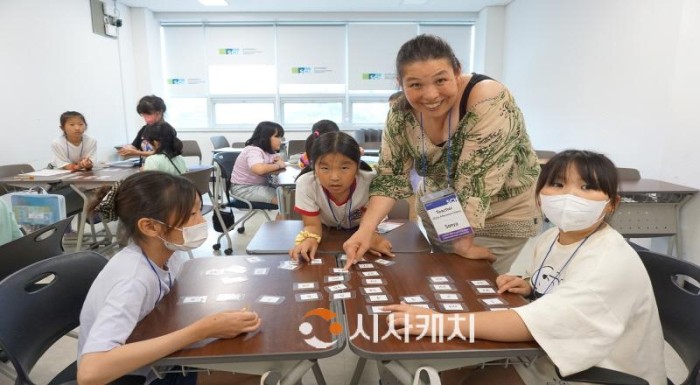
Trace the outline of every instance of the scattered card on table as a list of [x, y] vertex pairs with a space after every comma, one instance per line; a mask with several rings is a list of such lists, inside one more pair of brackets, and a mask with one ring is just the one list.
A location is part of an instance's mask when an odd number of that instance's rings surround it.
[[342, 283], [338, 284], [325, 287], [325, 289], [329, 292], [333, 293], [334, 292], [338, 292], [344, 290], [349, 289], [349, 288], [346, 284]]
[[297, 302], [313, 301], [322, 299], [323, 298], [320, 292], [313, 292], [311, 293], [299, 293], [295, 295]]
[[362, 293], [366, 295], [371, 294], [386, 294], [386, 292], [384, 288], [380, 286], [376, 286], [372, 287], [361, 287], [360, 289]]
[[361, 276], [366, 277], [378, 277], [382, 275], [378, 272], [380, 271], [373, 270], [371, 271], [364, 271], [360, 272]]
[[451, 284], [429, 284], [430, 288], [434, 291], [457, 291], [455, 286]]
[[390, 266], [396, 263], [395, 262], [395, 261], [380, 258], [373, 261], [375, 262], [382, 265], [386, 266]]
[[361, 281], [363, 286], [380, 285], [386, 285], [387, 283], [385, 279], [381, 278], [365, 278]]
[[494, 288], [490, 287], [474, 287], [474, 288], [478, 295], [479, 294], [497, 294], [497, 292]]
[[354, 293], [352, 292], [342, 292], [338, 293], [333, 293], [331, 297], [332, 300], [337, 300], [354, 298]]
[[391, 312], [383, 309], [383, 306], [374, 306], [371, 305], [367, 306], [367, 311], [369, 315], [378, 314], [390, 314]]
[[439, 303], [438, 305], [442, 311], [449, 312], [461, 312], [466, 311], [466, 307], [462, 304], [460, 303]]
[[181, 304], [198, 303], [205, 303], [207, 299], [207, 296], [186, 296], [181, 298]]
[[246, 258], [246, 261], [252, 264], [257, 263], [259, 263], [263, 261], [260, 257], [255, 256], [251, 256]]
[[474, 286], [493, 286], [493, 284], [488, 280], [470, 280], [467, 282]]
[[377, 227], [377, 232], [381, 234], [383, 234], [403, 225], [403, 222], [385, 221], [380, 223]]
[[371, 263], [358, 263], [357, 265], [359, 269], [373, 269], [374, 267], [375, 266]]
[[297, 291], [298, 290], [310, 290], [317, 289], [318, 287], [318, 283], [316, 282], [298, 282], [293, 284], [293, 290]]
[[401, 301], [402, 301], [409, 305], [419, 303], [425, 303], [429, 302], [427, 298], [425, 296], [421, 295], [416, 295], [412, 296], [403, 296], [401, 297]]
[[479, 302], [480, 301], [489, 307], [494, 306], [506, 306], [507, 302], [501, 298], [497, 297], [492, 297], [494, 298], [489, 298], [479, 299]]
[[253, 272], [253, 275], [267, 275], [269, 272], [269, 268], [255, 268]]
[[245, 273], [247, 270], [244, 266], [234, 265], [231, 266], [225, 269], [225, 271], [229, 272], [238, 273]]
[[311, 259], [308, 263], [311, 265], [321, 265], [323, 264], [323, 260], [320, 258], [313, 258], [315, 259]]
[[344, 275], [329, 275], [331, 276], [326, 276], [324, 277], [324, 281], [325, 283], [336, 282], [343, 282], [348, 280], [348, 277]]
[[373, 302], [371, 303], [378, 302], [389, 302], [391, 301], [391, 297], [389, 295], [385, 294], [380, 294], [378, 295], [370, 295], [366, 297], [368, 303], [369, 302]]
[[217, 294], [216, 301], [222, 302], [225, 301], [238, 301], [242, 300], [244, 296], [243, 294], [235, 293], [223, 293], [218, 295]]
[[285, 297], [280, 296], [266, 295], [262, 295], [255, 301], [259, 303], [270, 304], [278, 305], [280, 304], [284, 301]]
[[238, 276], [236, 277], [224, 277], [221, 279], [222, 283], [227, 284], [235, 283], [239, 283], [244, 282], [248, 280], [248, 278], [244, 276]]
[[209, 275], [214, 276], [223, 275], [225, 274], [225, 270], [223, 269], [210, 269], [205, 272], [205, 275]]
[[430, 283], [440, 284], [441, 283], [453, 283], [453, 281], [450, 277], [446, 276], [429, 276], [428, 279]]
[[460, 301], [462, 300], [462, 296], [460, 294], [456, 293], [436, 293], [435, 295], [437, 300], [440, 301]]
[[349, 271], [343, 268], [331, 268], [330, 271], [333, 274], [348, 274], [349, 272]]

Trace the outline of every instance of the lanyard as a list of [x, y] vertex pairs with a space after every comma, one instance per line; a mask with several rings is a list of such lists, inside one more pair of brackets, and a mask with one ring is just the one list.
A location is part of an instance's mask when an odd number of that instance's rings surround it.
[[559, 237], [555, 237], [539, 267], [537, 274], [533, 281], [533, 293], [537, 299], [538, 298], [546, 294], [554, 283], [559, 277], [564, 270], [579, 250], [594, 233], [599, 229], [603, 222], [600, 223], [592, 233], [585, 237], [582, 242], [578, 245], [571, 255], [564, 264], [555, 277], [551, 280], [549, 284], [541, 294], [536, 292], [537, 284], [541, 276], [542, 269], [544, 264], [552, 249]]
[[330, 196], [326, 195], [328, 205], [334, 220], [336, 223], [337, 230], [342, 228], [342, 224], [347, 217], [348, 223], [348, 228], [352, 227], [350, 221], [350, 215], [352, 204], [352, 197], [354, 190], [351, 190], [349, 199], [347, 203], [346, 202], [347, 209], [345, 212], [345, 216], [339, 222], [335, 214], [335, 211], [331, 203]]
[[[162, 292], [162, 286], [160, 278], [153, 264], [149, 258], [144, 254], [144, 258], [146, 259], [155, 275], [157, 279], [158, 285], [159, 294], [157, 300], [155, 301], [154, 308], [156, 307], [157, 303], [161, 300]], [[169, 281], [168, 286], [169, 290], [172, 286], [172, 280], [170, 271], [168, 271], [168, 277]]]
[[[446, 146], [447, 144], [446, 166], [447, 182], [447, 186], [450, 187], [451, 183], [451, 116], [451, 107], [448, 113], [448, 136]], [[425, 137], [422, 112], [420, 114], [421, 142], [422, 146], [421, 168], [423, 177], [427, 176], [427, 154], [425, 150], [425, 142], [424, 137]], [[423, 189], [425, 193], [425, 184], [423, 184]]]

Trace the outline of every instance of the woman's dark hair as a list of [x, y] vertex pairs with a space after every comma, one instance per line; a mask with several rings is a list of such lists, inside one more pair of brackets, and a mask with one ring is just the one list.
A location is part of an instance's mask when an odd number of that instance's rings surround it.
[[[194, 184], [187, 179], [159, 171], [143, 171], [126, 178], [116, 192], [115, 205], [116, 214], [122, 222], [129, 236], [136, 240], [143, 240], [143, 235], [137, 229], [137, 223], [142, 218], [151, 218], [165, 223], [170, 227], [180, 227], [189, 220], [190, 214], [199, 194]], [[154, 199], [154, 192], [157, 192], [157, 199]]]
[[320, 120], [313, 124], [311, 131], [313, 132], [308, 136], [305, 143], [305, 151], [308, 157], [311, 151], [311, 148], [316, 138], [323, 134], [331, 132], [339, 132], [340, 130], [337, 124], [333, 121], [324, 119], [325, 120]]
[[[427, 34], [421, 34], [403, 44], [398, 51], [396, 59], [396, 69], [397, 79], [400, 86], [402, 81], [405, 66], [420, 61], [425, 61], [439, 59], [446, 59], [451, 63], [452, 67], [455, 72], [461, 72], [461, 64], [449, 44], [439, 37]], [[404, 98], [397, 99], [397, 106], [402, 109], [409, 109], [408, 101]]]
[[552, 184], [557, 180], [565, 180], [570, 166], [574, 166], [579, 174], [582, 180], [587, 184], [589, 188], [603, 192], [609, 197], [614, 209], [616, 205], [618, 192], [618, 176], [616, 167], [612, 161], [604, 155], [590, 151], [576, 150], [567, 150], [558, 153], [543, 165], [539, 178], [536, 185], [536, 196], [538, 196], [543, 188]]
[[322, 157], [328, 154], [339, 153], [349, 158], [358, 164], [359, 169], [367, 171], [372, 171], [371, 167], [361, 160], [361, 156], [360, 147], [354, 138], [346, 133], [338, 131], [339, 132], [331, 132], [320, 135], [317, 139], [313, 141], [313, 145], [307, 155], [309, 159], [309, 165], [302, 170], [299, 175], [300, 176], [313, 170], [317, 161]]
[[183, 146], [182, 142], [177, 138], [177, 134], [174, 128], [165, 122], [161, 122], [150, 125], [146, 127], [143, 133], [143, 138], [149, 142], [158, 141], [159, 145], [154, 154], [164, 154], [170, 159], [182, 154]]
[[63, 113], [62, 113], [60, 117], [60, 127], [63, 128], [69, 118], [73, 118], [76, 117], [81, 119], [85, 125], [87, 130], [87, 123], [85, 117], [80, 113], [76, 111], [67, 111]]
[[154, 95], [148, 95], [141, 98], [138, 103], [136, 108], [138, 115], [145, 114], [153, 114], [159, 112], [164, 114], [166, 110], [166, 106], [162, 98]]
[[246, 147], [250, 145], [259, 147], [264, 151], [271, 154], [275, 152], [271, 146], [270, 138], [273, 136], [282, 137], [284, 136], [284, 129], [280, 124], [269, 121], [261, 121], [256, 127], [250, 139], [245, 142]]

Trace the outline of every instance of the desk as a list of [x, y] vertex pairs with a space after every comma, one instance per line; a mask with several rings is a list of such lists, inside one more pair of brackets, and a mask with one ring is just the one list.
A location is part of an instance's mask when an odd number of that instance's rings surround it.
[[[266, 254], [287, 253], [294, 244], [295, 237], [303, 228], [303, 222], [296, 220], [278, 220], [263, 223], [249, 243], [246, 250], [250, 254]], [[425, 253], [430, 251], [430, 245], [421, 232], [417, 224], [412, 221], [403, 221], [407, 222], [388, 233], [383, 234], [392, 244], [394, 252], [416, 252]], [[323, 226], [322, 240], [317, 252], [334, 254], [343, 253], [343, 243], [355, 232], [351, 230], [341, 230], [333, 229]]]
[[682, 207], [698, 190], [696, 189], [656, 180], [648, 179], [642, 179], [635, 181], [621, 181], [619, 187], [621, 202], [611, 220], [610, 224], [626, 238], [641, 238], [665, 236], [673, 237], [668, 246], [667, 254], [672, 256], [674, 244], [675, 244], [677, 256], [682, 259], [682, 250], [680, 218], [680, 211]]
[[[368, 315], [367, 305], [381, 305], [400, 302], [402, 296], [424, 295], [434, 307], [438, 307], [438, 302], [428, 280], [428, 276], [449, 276], [452, 280], [457, 292], [463, 297], [463, 301], [457, 301], [466, 305], [471, 312], [486, 310], [478, 298], [489, 298], [495, 295], [478, 296], [466, 280], [488, 279], [495, 285], [496, 273], [488, 262], [481, 260], [468, 260], [453, 254], [439, 253], [428, 254], [420, 253], [404, 253], [396, 256], [396, 264], [385, 266], [375, 263], [375, 269], [388, 284], [382, 286], [391, 297], [391, 302], [369, 304], [359, 290], [362, 284], [357, 264], [353, 267], [349, 285], [357, 291], [355, 298], [345, 300], [347, 331], [350, 338], [358, 329], [358, 318], [361, 314], [362, 328], [371, 336], [374, 327], [372, 316]], [[429, 337], [419, 340], [413, 337], [408, 342], [392, 337], [376, 342], [361, 336], [349, 340], [351, 350], [361, 357], [351, 384], [357, 383], [366, 359], [376, 360], [379, 367], [383, 366], [398, 378], [403, 384], [412, 384], [413, 374], [418, 367], [428, 365], [440, 370], [464, 366], [467, 359], [493, 360], [504, 358], [533, 358], [544, 353], [536, 342], [501, 342], [477, 340], [473, 343], [456, 339], [439, 343], [432, 343]], [[512, 307], [523, 306], [526, 302], [521, 296], [507, 293], [500, 296]], [[385, 315], [379, 315], [377, 335], [384, 336], [388, 330]]]
[[[340, 314], [341, 308], [338, 301], [330, 303], [328, 294], [323, 288], [323, 277], [329, 274], [329, 269], [336, 266], [335, 257], [325, 257], [322, 265], [306, 265], [294, 271], [285, 270], [277, 267], [281, 261], [289, 261], [288, 255], [262, 256], [259, 263], [249, 263], [244, 256], [197, 258], [186, 262], [170, 293], [162, 300], [154, 310], [137, 325], [128, 342], [135, 342], [160, 336], [179, 329], [207, 315], [222, 311], [248, 307], [259, 314], [262, 319], [262, 325], [259, 331], [229, 339], [215, 340], [205, 345], [179, 351], [156, 362], [155, 366], [177, 365], [254, 374], [275, 370], [282, 373], [282, 385], [296, 384], [307, 370], [313, 367], [319, 384], [325, 384], [314, 362], [318, 359], [335, 355], [343, 349], [346, 340], [341, 332], [332, 347], [320, 349], [312, 347], [303, 340], [307, 337], [298, 331], [298, 326], [307, 321], [313, 326], [313, 334], [319, 339], [326, 342], [333, 341], [329, 328], [330, 323], [318, 316], [304, 317], [308, 311], [322, 307]], [[293, 282], [320, 282], [319, 289], [314, 290], [322, 293], [323, 299], [319, 301], [297, 302], [294, 294], [308, 291], [293, 291]], [[239, 266], [247, 269], [245, 273], [220, 275], [206, 275], [210, 269], [224, 269], [232, 266]], [[262, 304], [255, 301], [262, 295], [285, 296], [285, 301], [278, 305]], [[216, 296], [224, 293], [239, 293], [245, 295], [241, 301], [217, 302]], [[206, 302], [182, 304], [180, 300], [186, 296], [207, 296]], [[248, 280], [243, 282], [224, 284], [221, 278], [245, 275]], [[269, 268], [269, 275], [253, 275], [253, 268]]]

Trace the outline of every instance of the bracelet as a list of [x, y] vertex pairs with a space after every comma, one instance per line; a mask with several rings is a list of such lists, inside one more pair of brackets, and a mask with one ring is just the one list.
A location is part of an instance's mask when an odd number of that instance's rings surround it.
[[321, 236], [317, 234], [305, 230], [301, 230], [298, 234], [295, 239], [295, 245], [299, 245], [300, 244], [307, 239], [310, 238], [315, 239], [319, 244], [321, 241]]

